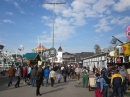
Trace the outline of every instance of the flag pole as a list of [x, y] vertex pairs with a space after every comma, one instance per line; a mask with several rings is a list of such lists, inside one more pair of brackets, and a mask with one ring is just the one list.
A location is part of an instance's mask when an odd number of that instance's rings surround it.
[[123, 43], [123, 42], [116, 38], [117, 37], [111, 36], [116, 39], [121, 43]]

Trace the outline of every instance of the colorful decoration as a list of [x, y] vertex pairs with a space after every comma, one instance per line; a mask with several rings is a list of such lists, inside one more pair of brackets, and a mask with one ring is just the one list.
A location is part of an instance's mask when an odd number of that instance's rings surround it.
[[130, 25], [129, 25], [126, 30], [126, 36], [129, 40], [130, 38]]

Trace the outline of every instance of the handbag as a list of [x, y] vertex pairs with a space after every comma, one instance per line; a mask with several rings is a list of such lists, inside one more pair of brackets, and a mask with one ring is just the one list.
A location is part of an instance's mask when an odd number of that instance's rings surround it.
[[53, 77], [53, 80], [56, 80], [56, 77]]

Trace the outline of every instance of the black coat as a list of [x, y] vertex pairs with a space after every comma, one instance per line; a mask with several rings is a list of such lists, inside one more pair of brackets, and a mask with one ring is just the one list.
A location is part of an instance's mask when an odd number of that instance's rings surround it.
[[43, 80], [43, 76], [42, 72], [38, 72], [39, 77], [40, 75], [40, 80], [36, 80], [36, 85], [41, 85], [41, 84]]
[[67, 75], [68, 73], [67, 67], [66, 69], [65, 67], [62, 71], [62, 75], [63, 74]]

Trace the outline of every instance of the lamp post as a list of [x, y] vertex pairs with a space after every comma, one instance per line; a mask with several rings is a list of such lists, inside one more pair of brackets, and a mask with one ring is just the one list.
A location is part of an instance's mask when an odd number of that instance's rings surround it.
[[[66, 4], [66, 2], [42, 2], [42, 4], [49, 4], [54, 5], [53, 12], [53, 30], [52, 43], [52, 48], [54, 48], [54, 13], [55, 5], [60, 4]], [[54, 56], [53, 58], [52, 56], [52, 68], [53, 66]]]
[[20, 45], [19, 49], [18, 47], [19, 52], [20, 50], [22, 54], [21, 55], [22, 59], [21, 57], [22, 64], [20, 65], [23, 66], [23, 52], [24, 48], [23, 45]]

